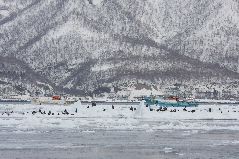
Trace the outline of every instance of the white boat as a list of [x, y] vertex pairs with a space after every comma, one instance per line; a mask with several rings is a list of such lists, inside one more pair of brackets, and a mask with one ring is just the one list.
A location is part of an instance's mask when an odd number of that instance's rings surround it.
[[26, 96], [11, 95], [7, 96], [4, 96], [0, 97], [0, 103], [21, 103], [28, 104], [28, 103], [30, 104], [31, 102], [30, 97]]

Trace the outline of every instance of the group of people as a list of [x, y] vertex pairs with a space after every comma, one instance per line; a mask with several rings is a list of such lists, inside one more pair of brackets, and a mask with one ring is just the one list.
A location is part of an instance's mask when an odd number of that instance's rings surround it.
[[[149, 107], [149, 110], [152, 111], [163, 112], [168, 110], [170, 108], [164, 107], [159, 107], [156, 109], [150, 108], [149, 104], [148, 106], [147, 104], [146, 107]], [[184, 112], [189, 112], [194, 113], [197, 111], [195, 109], [189, 110], [187, 110], [187, 107], [185, 107], [182, 109]], [[170, 109], [170, 112], [177, 112], [181, 110], [177, 109], [173, 108], [175, 109]], [[208, 108], [207, 112], [212, 112], [212, 108]], [[221, 109], [219, 107], [219, 109], [221, 112], [222, 113]], [[229, 110], [228, 111], [229, 113]]]
[[[71, 113], [65, 109], [64, 110], [64, 111], [59, 112], [55, 113], [50, 110], [46, 112], [45, 110], [40, 109], [37, 111], [36, 112], [35, 110], [30, 112], [24, 113], [23, 111], [22, 115], [31, 113], [33, 115], [40, 113], [40, 114], [45, 115], [75, 115], [75, 113], [78, 113], [78, 109], [76, 107], [75, 110], [73, 113]], [[155, 111], [159, 112], [159, 111], [163, 112], [168, 110], [170, 108], [164, 107], [159, 107], [156, 109], [151, 108], [149, 105], [146, 105], [146, 107], [148, 107], [150, 111]], [[182, 110], [186, 112], [188, 112], [195, 113], [196, 111], [195, 109], [189, 110], [187, 110], [187, 107], [184, 107]], [[9, 116], [10, 115], [15, 112], [11, 111], [4, 111], [6, 112], [2, 112], [2, 116], [3, 115], [5, 114]], [[137, 109], [136, 107], [130, 106], [129, 110], [132, 111], [136, 111]], [[170, 109], [170, 112], [177, 112], [181, 110], [177, 109], [173, 108], [175, 109]], [[214, 111], [211, 109], [213, 108], [209, 108], [205, 111], [210, 112]], [[115, 109], [115, 106], [113, 105], [112, 104], [111, 109]], [[108, 109], [104, 108], [103, 107], [102, 111], [106, 111]], [[217, 109], [222, 113], [223, 113], [221, 108]], [[95, 102], [93, 105], [92, 103], [92, 107], [95, 107], [96, 106]], [[239, 112], [239, 111], [234, 110], [233, 112]], [[91, 107], [89, 106], [87, 106], [87, 109]], [[229, 110], [228, 111], [229, 113]]]
[[[70, 113], [66, 110], [68, 109], [64, 109], [64, 111], [63, 111], [59, 113], [60, 112], [56, 113], [55, 113], [50, 110], [46, 112], [44, 109], [44, 111], [41, 109], [40, 109], [37, 111], [34, 110], [30, 112], [25, 112], [27, 113], [24, 112], [22, 113], [23, 115], [31, 113], [33, 115], [37, 114], [38, 113], [44, 115], [61, 115], [59, 114], [68, 115], [75, 115], [73, 114], [78, 112], [78, 111], [77, 107], [74, 112], [75, 113]], [[6, 111], [1, 114], [3, 115], [5, 114], [9, 116], [10, 115], [14, 113], [14, 111]]]

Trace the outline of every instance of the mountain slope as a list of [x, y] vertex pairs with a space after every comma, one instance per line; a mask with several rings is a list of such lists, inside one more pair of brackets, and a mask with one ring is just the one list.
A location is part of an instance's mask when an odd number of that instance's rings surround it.
[[[239, 18], [238, 13], [239, 2], [232, 0], [225, 1], [221, 0], [150, 0], [143, 1], [139, 0], [61, 0], [57, 1], [49, 0], [0, 0], [0, 55], [7, 58], [13, 58], [26, 63], [33, 72], [29, 72], [29, 76], [36, 74], [44, 79], [56, 92], [60, 91], [80, 93], [89, 93], [101, 87], [123, 87], [126, 83], [129, 87], [133, 83], [144, 83], [160, 87], [167, 84], [181, 82], [192, 86], [194, 82], [203, 84], [212, 82], [227, 83], [239, 80], [239, 54]], [[23, 68], [24, 72], [28, 72], [27, 68]]]

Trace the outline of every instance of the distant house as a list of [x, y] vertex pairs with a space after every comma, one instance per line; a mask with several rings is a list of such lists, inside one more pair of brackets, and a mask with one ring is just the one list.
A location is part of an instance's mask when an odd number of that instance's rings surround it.
[[165, 93], [169, 95], [173, 95], [176, 96], [180, 94], [180, 90], [179, 87], [174, 86], [172, 87], [165, 88]]
[[213, 91], [199, 91], [195, 93], [195, 98], [200, 99], [213, 99], [214, 98]]
[[233, 91], [227, 90], [223, 90], [222, 93], [222, 98], [225, 99], [233, 99], [231, 98], [236, 99], [238, 98], [238, 94], [236, 93], [231, 92]]

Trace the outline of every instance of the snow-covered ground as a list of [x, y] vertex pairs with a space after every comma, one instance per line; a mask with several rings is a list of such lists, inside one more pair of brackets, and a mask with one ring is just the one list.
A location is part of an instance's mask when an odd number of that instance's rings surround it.
[[[61, 106], [53, 105], [12, 105], [0, 104], [0, 158], [6, 159], [11, 158], [27, 159], [44, 158], [70, 159], [85, 158], [89, 159], [102, 158], [108, 158], [143, 159], [148, 158], [152, 159], [157, 158], [164, 159], [168, 158], [173, 159], [197, 158], [204, 159], [212, 158], [213, 159], [224, 158], [237, 159], [239, 155], [238, 151], [239, 145], [239, 106], [235, 105], [202, 105], [196, 108], [187, 108], [187, 112], [180, 108], [176, 108], [176, 112], [170, 112], [171, 108], [164, 112], [150, 111], [141, 103], [139, 106], [133, 105], [134, 111], [130, 110], [131, 105], [115, 105], [113, 110], [111, 105], [100, 105], [95, 107], [84, 105]], [[61, 114], [66, 110], [69, 114]], [[43, 114], [39, 113], [40, 109]], [[195, 110], [194, 114], [191, 110]], [[211, 107], [211, 112], [208, 111]]]
[[[239, 105], [201, 105], [198, 107], [187, 108], [183, 110], [185, 108], [170, 108], [166, 111], [150, 111], [142, 102], [138, 105], [132, 105], [135, 110], [130, 110], [131, 105], [116, 105], [112, 109], [112, 105], [98, 105], [94, 107], [86, 105], [81, 105], [80, 103], [69, 106], [51, 105], [4, 105], [0, 105], [0, 126], [11, 127], [13, 126], [19, 129], [50, 128], [76, 129], [82, 126], [86, 126], [109, 129], [139, 129], [151, 131], [151, 130], [164, 129], [205, 129], [203, 130], [222, 129], [239, 130]], [[65, 109], [69, 114], [64, 113]], [[172, 112], [173, 110], [177, 112]]]

